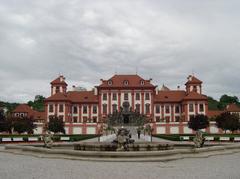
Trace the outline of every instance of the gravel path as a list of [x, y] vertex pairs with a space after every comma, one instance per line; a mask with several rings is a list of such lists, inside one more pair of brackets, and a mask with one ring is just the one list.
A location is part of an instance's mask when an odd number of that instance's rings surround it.
[[226, 179], [240, 179], [240, 174], [239, 166], [240, 164], [240, 153], [229, 155], [216, 156], [208, 158], [186, 159], [163, 163], [159, 162], [153, 163], [132, 163], [98, 162], [88, 162], [71, 160], [55, 159], [37, 158], [29, 156], [18, 155], [3, 153], [0, 152], [0, 179], [16, 179], [20, 178], [25, 179], [73, 179], [77, 178], [90, 179], [96, 178], [105, 179], [111, 178], [118, 179], [124, 178], [139, 179], [145, 178], [178, 179]]

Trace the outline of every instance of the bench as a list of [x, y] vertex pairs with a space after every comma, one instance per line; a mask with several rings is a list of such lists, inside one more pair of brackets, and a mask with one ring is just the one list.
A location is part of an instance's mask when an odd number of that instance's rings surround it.
[[70, 139], [70, 137], [60, 137], [60, 140], [63, 141], [69, 141]]
[[38, 138], [36, 137], [30, 137], [29, 136], [28, 141], [38, 141]]
[[13, 141], [16, 142], [23, 142], [24, 141], [23, 138], [13, 138]]
[[180, 139], [186, 141], [190, 140], [190, 137], [188, 136], [180, 136]]
[[240, 137], [234, 137], [234, 141], [240, 141]]
[[2, 138], [2, 142], [11, 142], [13, 140], [10, 138]]
[[220, 137], [220, 139], [218, 140], [223, 141], [230, 141], [230, 138], [228, 137]]
[[208, 136], [204, 138], [206, 139], [204, 140], [209, 141], [214, 141], [214, 137], [210, 136]]

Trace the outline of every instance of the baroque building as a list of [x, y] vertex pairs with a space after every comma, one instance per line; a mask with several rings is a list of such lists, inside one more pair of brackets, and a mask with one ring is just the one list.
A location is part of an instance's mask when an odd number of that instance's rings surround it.
[[[48, 121], [51, 116], [55, 115], [63, 119], [65, 123], [66, 134], [94, 134], [99, 133], [101, 127], [106, 121], [108, 114], [111, 114], [115, 111], [119, 111], [123, 105], [123, 103], [128, 103], [131, 110], [136, 111], [147, 116], [150, 120], [149, 122], [154, 129], [154, 133], [191, 133], [190, 129], [187, 127], [187, 123], [192, 115], [201, 114], [208, 115], [208, 107], [207, 96], [202, 94], [202, 81], [201, 81], [191, 74], [187, 79], [185, 86], [185, 90], [181, 90], [178, 87], [176, 90], [172, 90], [163, 85], [161, 89], [152, 84], [152, 79], [144, 79], [138, 75], [114, 75], [114, 76], [106, 80], [101, 79], [100, 85], [94, 87], [93, 91], [79, 90], [74, 89], [71, 91], [67, 90], [68, 85], [65, 80], [64, 76], [60, 76], [51, 82], [51, 96], [45, 100], [45, 116]], [[125, 121], [126, 124], [129, 121]]]

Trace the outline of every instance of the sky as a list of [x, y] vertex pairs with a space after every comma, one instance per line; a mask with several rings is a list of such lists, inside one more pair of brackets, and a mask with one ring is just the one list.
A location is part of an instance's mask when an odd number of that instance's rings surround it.
[[223, 94], [240, 96], [240, 19], [240, 0], [204, 0], [200, 1], [186, 0], [120, 0], [13, 0], [0, 0], [0, 101], [19, 102], [23, 103], [34, 99], [34, 96], [39, 94], [48, 97], [50, 93], [50, 82], [61, 74], [65, 76], [70, 91], [72, 85], [80, 86], [90, 89], [96, 85], [100, 84], [100, 79], [108, 79], [115, 74], [138, 74], [146, 79], [152, 78], [154, 84], [160, 87], [164, 84], [171, 89], [176, 89], [179, 84], [183, 90], [188, 75], [193, 74], [203, 82], [203, 93], [217, 99]]

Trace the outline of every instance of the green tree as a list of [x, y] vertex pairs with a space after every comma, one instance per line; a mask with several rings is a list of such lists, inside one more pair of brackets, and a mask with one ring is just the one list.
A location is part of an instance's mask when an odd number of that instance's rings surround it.
[[220, 109], [224, 109], [228, 104], [237, 103], [235, 104], [239, 105], [239, 101], [238, 97], [234, 96], [229, 96], [225, 94], [221, 96], [218, 107]]
[[225, 131], [225, 134], [227, 130], [229, 130], [233, 132], [239, 129], [240, 129], [240, 127], [239, 116], [235, 114], [231, 114], [228, 112], [226, 112], [216, 117], [216, 126], [221, 129]]
[[188, 124], [188, 126], [189, 128], [195, 130], [193, 131], [197, 131], [201, 129], [207, 128], [209, 125], [209, 121], [207, 116], [200, 114], [198, 115], [192, 116], [189, 121]]
[[23, 118], [17, 118], [13, 119], [13, 121], [12, 126], [14, 131], [19, 133], [20, 134], [26, 132], [29, 134], [33, 134], [34, 131], [33, 130], [37, 127], [34, 123], [33, 119], [31, 118], [25, 117]]
[[52, 116], [52, 118], [51, 116], [47, 125], [47, 130], [48, 130], [55, 133], [61, 132], [61, 133], [65, 134], [65, 130], [64, 128], [65, 124], [64, 124], [63, 120], [56, 116]]
[[35, 110], [40, 111], [44, 111], [44, 103], [45, 97], [44, 97], [40, 95], [36, 95], [34, 101], [29, 101], [28, 104], [30, 106]]

